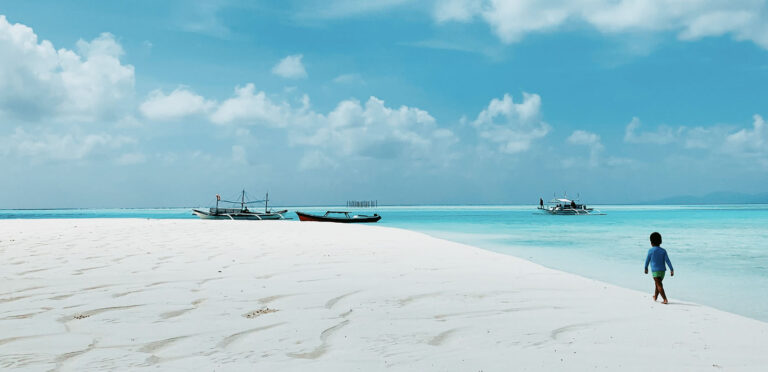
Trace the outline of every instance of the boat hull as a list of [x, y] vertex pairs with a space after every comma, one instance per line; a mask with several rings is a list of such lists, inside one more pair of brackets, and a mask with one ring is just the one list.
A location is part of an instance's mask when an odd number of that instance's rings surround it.
[[202, 219], [211, 220], [281, 220], [286, 218], [282, 215], [288, 211], [286, 210], [267, 213], [255, 213], [251, 212], [243, 213], [213, 214], [209, 212], [198, 210], [193, 210], [193, 214]]
[[538, 209], [542, 211], [547, 214], [554, 215], [602, 215], [603, 213], [594, 210], [593, 208], [575, 209], [568, 208], [564, 209], [544, 208], [539, 207]]
[[319, 216], [296, 211], [296, 213], [300, 221], [317, 222], [324, 222], [347, 223], [373, 223], [378, 222], [381, 218], [381, 216], [353, 217], [349, 218], [345, 217], [337, 217]]

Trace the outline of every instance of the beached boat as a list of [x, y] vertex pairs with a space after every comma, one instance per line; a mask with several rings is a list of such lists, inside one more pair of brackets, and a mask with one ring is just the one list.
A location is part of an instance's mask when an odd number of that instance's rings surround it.
[[[193, 209], [193, 213], [202, 219], [218, 219], [241, 220], [280, 220], [285, 219], [284, 214], [288, 212], [287, 210], [273, 211], [268, 208], [268, 192], [264, 200], [246, 201], [246, 193], [243, 189], [240, 202], [221, 200], [220, 195], [216, 194], [216, 207], [212, 207], [207, 211], [203, 210]], [[248, 204], [253, 204], [255, 203], [264, 203], [265, 207], [263, 212], [248, 210]], [[220, 208], [218, 203], [240, 204], [240, 208]]]
[[554, 215], [601, 215], [605, 214], [597, 210], [589, 207], [585, 204], [577, 202], [578, 199], [568, 199], [566, 194], [563, 198], [554, 198], [545, 204], [541, 198], [538, 209], [544, 213]]
[[375, 213], [373, 216], [353, 214], [347, 211], [328, 211], [323, 215], [316, 215], [295, 211], [301, 221], [326, 222], [349, 223], [374, 223], [380, 220], [382, 217]]

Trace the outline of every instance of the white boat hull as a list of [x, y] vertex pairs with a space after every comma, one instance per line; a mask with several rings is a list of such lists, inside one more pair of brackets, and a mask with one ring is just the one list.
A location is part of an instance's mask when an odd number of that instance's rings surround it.
[[198, 210], [193, 210], [193, 214], [202, 219], [219, 220], [281, 220], [286, 218], [283, 215], [286, 211], [263, 213], [246, 212], [230, 213], [224, 213], [212, 214], [209, 212]]
[[539, 207], [538, 209], [545, 213], [552, 215], [604, 215], [599, 211], [597, 211], [592, 208], [586, 208], [582, 209], [576, 208], [577, 209], [571, 208], [553, 208], [555, 207], [545, 208]]

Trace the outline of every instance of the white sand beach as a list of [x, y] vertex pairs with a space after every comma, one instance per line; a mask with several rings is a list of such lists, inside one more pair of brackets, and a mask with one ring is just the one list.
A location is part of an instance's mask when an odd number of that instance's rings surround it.
[[385, 227], [314, 223], [180, 220], [86, 219], [78, 220], [9, 220], [0, 222], [0, 370], [59, 371], [113, 370], [246, 371], [340, 371], [355, 370], [464, 371], [557, 370], [580, 371], [760, 371], [768, 366], [768, 323], [677, 300], [672, 292], [669, 306], [653, 302], [649, 292], [640, 293], [543, 267], [524, 260], [434, 238], [418, 233]]

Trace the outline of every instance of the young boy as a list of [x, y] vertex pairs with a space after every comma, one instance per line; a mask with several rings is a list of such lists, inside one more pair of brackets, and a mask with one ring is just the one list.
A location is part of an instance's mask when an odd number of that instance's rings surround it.
[[668, 303], [668, 301], [662, 283], [666, 271], [665, 262], [671, 272], [671, 276], [674, 276], [674, 270], [666, 251], [666, 250], [660, 247], [662, 240], [661, 234], [657, 232], [653, 232], [650, 236], [651, 247], [653, 248], [649, 249], [645, 263], [645, 274], [648, 274], [648, 265], [651, 264], [652, 276], [655, 283], [655, 290], [653, 298], [655, 302], [661, 293], [664, 305]]

